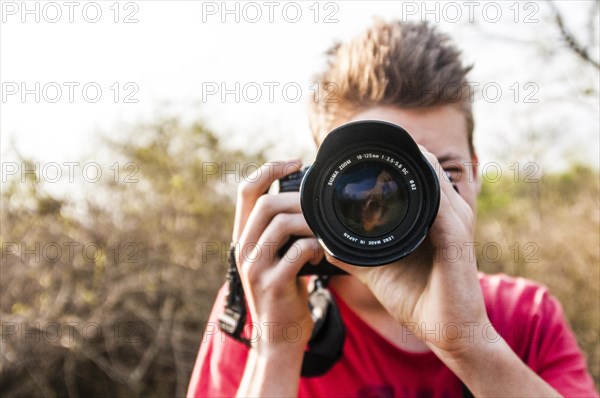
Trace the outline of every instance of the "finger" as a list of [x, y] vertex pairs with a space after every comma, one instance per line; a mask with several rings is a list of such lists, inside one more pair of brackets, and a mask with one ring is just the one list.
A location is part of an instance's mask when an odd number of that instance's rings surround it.
[[301, 165], [301, 161], [296, 159], [285, 161], [274, 161], [265, 163], [249, 176], [244, 179], [238, 188], [236, 209], [233, 233], [233, 241], [238, 241], [247, 219], [258, 198], [268, 190], [270, 186], [274, 181], [300, 169]]
[[324, 259], [325, 255], [325, 251], [321, 245], [319, 243], [317, 250], [314, 257], [309, 261], [312, 265], [317, 265]]
[[[438, 214], [438, 218], [443, 219], [447, 216], [452, 216], [448, 213], [453, 213], [462, 224], [468, 227], [473, 237], [475, 226], [475, 218], [473, 210], [465, 200], [461, 196], [461, 195], [454, 190], [451, 184], [443, 184], [440, 201], [440, 208], [451, 208], [453, 212], [440, 212], [443, 214]], [[435, 222], [432, 228], [437, 228], [438, 226]]]
[[276, 215], [282, 213], [301, 213], [301, 206], [298, 192], [287, 192], [275, 195], [263, 195], [257, 199], [256, 203], [246, 221], [246, 225], [241, 234], [240, 241], [247, 242], [257, 242], [263, 232], [267, 226]]
[[[293, 214], [289, 213], [278, 213], [270, 222], [256, 243], [253, 241], [242, 241], [243, 250], [239, 253], [238, 264], [243, 264], [247, 262], [251, 262], [253, 267], [270, 267], [277, 257], [277, 252], [289, 238], [291, 235], [300, 236], [309, 236], [311, 232], [306, 223], [302, 214], [298, 213]], [[251, 252], [249, 258], [244, 258], [244, 253], [248, 252], [247, 248], [255, 245], [255, 250]]]
[[293, 244], [284, 255], [277, 266], [282, 278], [295, 278], [303, 266], [308, 263], [312, 263], [315, 259], [322, 255], [322, 250], [316, 238], [301, 238], [294, 242]]
[[435, 155], [427, 150], [424, 146], [420, 145], [419, 144], [419, 148], [426, 159], [431, 165], [438, 178], [440, 186], [441, 194], [440, 209], [446, 197], [452, 208], [456, 207], [454, 201], [457, 200], [460, 195], [456, 190], [453, 185], [448, 178], [440, 165], [439, 161]]
[[443, 172], [441, 167], [439, 161], [435, 155], [427, 150], [427, 148], [421, 145], [418, 145], [421, 152], [426, 159], [430, 164], [434, 170], [440, 181], [446, 181], [448, 177], [444, 176], [441, 175], [445, 172]]
[[306, 237], [310, 236], [312, 232], [306, 223], [303, 215], [299, 213], [278, 213], [272, 220], [264, 231], [259, 240], [258, 243], [264, 245], [273, 243], [278, 250], [286, 242], [290, 236], [301, 236]]

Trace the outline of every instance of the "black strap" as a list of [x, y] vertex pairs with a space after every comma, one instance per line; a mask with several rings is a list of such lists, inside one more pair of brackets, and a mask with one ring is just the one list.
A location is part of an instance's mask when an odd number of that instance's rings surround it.
[[329, 277], [323, 276], [319, 276], [314, 281], [313, 288], [309, 296], [309, 306], [314, 323], [314, 326], [307, 350], [304, 355], [301, 375], [304, 377], [315, 377], [323, 375], [332, 368], [342, 355], [345, 336], [345, 329], [339, 309], [326, 286]]
[[228, 264], [229, 266], [227, 274], [228, 291], [225, 299], [224, 312], [218, 317], [220, 330], [249, 347], [250, 347], [250, 340], [241, 336], [246, 322], [246, 316], [247, 312], [245, 298], [243, 288], [236, 265], [235, 252], [235, 248], [232, 244], [228, 252]]
[[[326, 277], [320, 276], [315, 280], [309, 296], [309, 308], [314, 321], [314, 326], [307, 350], [304, 355], [301, 374], [304, 377], [312, 377], [319, 376], [327, 372], [337, 361], [341, 357], [345, 335], [345, 328], [338, 308], [326, 287], [327, 281]], [[228, 254], [229, 269], [227, 275], [227, 280], [229, 289], [225, 299], [224, 311], [219, 317], [219, 326], [222, 331], [236, 340], [251, 348], [249, 339], [242, 336], [247, 314], [245, 297], [235, 259], [235, 248], [232, 244]]]

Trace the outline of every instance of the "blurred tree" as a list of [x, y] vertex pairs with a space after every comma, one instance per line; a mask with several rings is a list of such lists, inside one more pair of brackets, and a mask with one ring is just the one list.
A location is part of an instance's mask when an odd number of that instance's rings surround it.
[[[600, 0], [593, 0], [588, 3], [588, 23], [584, 26], [586, 38], [582, 39], [577, 38], [571, 28], [567, 26], [563, 12], [557, 7], [554, 1], [546, 2], [552, 11], [554, 17], [554, 21], [560, 33], [563, 42], [568, 50], [572, 52], [584, 62], [591, 65], [600, 71], [600, 63], [596, 54], [590, 53], [593, 51], [597, 52], [598, 42], [598, 18], [600, 11]], [[597, 89], [597, 87], [591, 87], [591, 89]]]
[[[486, 141], [494, 143], [495, 160], [503, 164], [504, 177], [498, 182], [484, 181], [478, 204], [479, 267], [486, 272], [500, 272], [529, 278], [546, 284], [552, 294], [558, 297], [586, 355], [596, 386], [600, 388], [600, 226], [600, 195], [598, 165], [599, 59], [600, 0], [573, 2], [549, 0], [544, 2], [513, 3], [511, 7], [521, 7], [520, 24], [516, 20], [508, 26], [485, 24], [469, 27], [497, 45], [508, 44], [530, 52], [530, 67], [523, 71], [513, 70], [507, 78], [496, 70], [498, 80], [513, 81], [519, 79], [534, 84], [538, 91], [531, 102], [509, 98], [510, 106], [496, 137]], [[484, 253], [485, 243], [499, 244], [503, 255], [495, 261], [494, 252]], [[587, 166], [579, 163], [592, 154]]]
[[[543, 171], [565, 170], [572, 162], [581, 163], [583, 159], [594, 168], [598, 168], [599, 107], [600, 1], [549, 1], [504, 3], [505, 18], [497, 23], [479, 20], [460, 26], [463, 36], [471, 38], [474, 51], [494, 49], [483, 56], [474, 57], [475, 66], [472, 77], [479, 85], [475, 87], [476, 144], [482, 154], [491, 153], [490, 159], [508, 166], [516, 162], [536, 162]], [[504, 91], [496, 99], [484, 97], [483, 85], [496, 83]], [[496, 54], [502, 54], [502, 62], [497, 64]]]
[[[254, 169], [242, 153], [223, 149], [216, 135], [198, 123], [184, 125], [175, 118], [133, 128], [132, 141], [126, 143], [110, 142], [109, 146], [120, 161], [103, 169], [114, 172], [111, 180], [95, 185], [84, 206], [69, 199], [58, 199], [45, 192], [43, 182], [12, 180], [4, 188], [2, 194], [2, 259], [0, 284], [2, 327], [0, 370], [0, 394], [7, 397], [32, 396], [184, 396], [205, 323], [217, 289], [224, 280], [223, 258], [231, 233], [234, 205], [235, 180]], [[254, 161], [261, 161], [261, 154], [250, 155]]]
[[[0, 368], [0, 393], [5, 397], [53, 396], [184, 396], [209, 311], [217, 288], [224, 282], [224, 256], [232, 225], [235, 183], [263, 160], [261, 154], [250, 155], [224, 150], [217, 136], [198, 123], [183, 125], [176, 118], [134, 127], [131, 142], [108, 144], [113, 158], [118, 155], [120, 168], [111, 181], [95, 186], [84, 207], [68, 198], [54, 198], [31, 176], [27, 181], [11, 180], [2, 191], [2, 258], [0, 282], [2, 329]], [[561, 300], [597, 383], [600, 379], [599, 318], [599, 246], [598, 171], [584, 166], [574, 166], [568, 172], [543, 175], [529, 183], [505, 177], [496, 183], [485, 182], [479, 201], [478, 256], [481, 270], [530, 277], [545, 284]], [[498, 258], [493, 251], [483, 252], [489, 242], [502, 250]], [[58, 256], [54, 244], [63, 250]]]
[[478, 201], [478, 228], [477, 235], [478, 263], [481, 270], [490, 273], [504, 273], [528, 278], [545, 284], [551, 293], [558, 298], [587, 358], [589, 368], [597, 387], [600, 387], [600, 236], [599, 232], [600, 218], [600, 174], [587, 166], [574, 165], [566, 172], [535, 177], [527, 182], [522, 179], [515, 182], [512, 175], [497, 182], [484, 181]]

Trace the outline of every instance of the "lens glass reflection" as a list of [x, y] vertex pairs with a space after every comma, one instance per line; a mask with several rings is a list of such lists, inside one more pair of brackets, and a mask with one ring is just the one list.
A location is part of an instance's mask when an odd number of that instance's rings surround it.
[[408, 206], [408, 190], [404, 181], [397, 170], [386, 164], [378, 162], [363, 162], [348, 167], [337, 177], [333, 195], [334, 207], [337, 217], [346, 228], [355, 234], [371, 238], [390, 233], [401, 223], [406, 214]]

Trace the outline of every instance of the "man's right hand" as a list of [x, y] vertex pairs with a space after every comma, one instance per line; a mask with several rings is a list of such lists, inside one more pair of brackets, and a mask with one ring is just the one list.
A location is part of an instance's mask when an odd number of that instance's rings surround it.
[[[260, 329], [253, 332], [252, 347], [238, 395], [296, 395], [304, 350], [312, 332], [313, 322], [308, 309], [308, 292], [305, 280], [296, 276], [305, 263], [317, 261], [322, 250], [305, 221], [301, 211], [298, 191], [274, 195], [264, 194], [274, 181], [300, 169], [301, 161], [280, 161], [265, 163], [239, 186], [233, 236], [233, 241], [236, 246], [236, 260], [254, 328]], [[303, 236], [288, 250], [287, 255], [279, 256], [278, 251], [290, 236]]]

